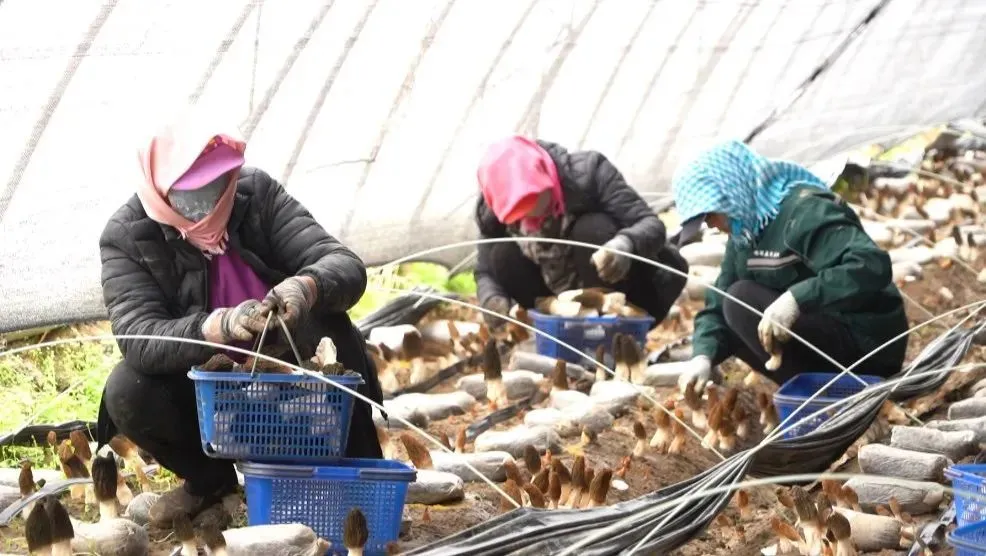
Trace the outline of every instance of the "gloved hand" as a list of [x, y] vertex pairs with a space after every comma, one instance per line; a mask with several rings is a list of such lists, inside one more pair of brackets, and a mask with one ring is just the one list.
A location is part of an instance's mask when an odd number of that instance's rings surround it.
[[202, 333], [207, 341], [223, 344], [228, 344], [234, 341], [250, 341], [265, 328], [268, 311], [258, 300], [250, 299], [232, 308], [223, 308], [214, 310], [202, 325]]
[[680, 372], [678, 380], [679, 389], [683, 395], [686, 390], [688, 385], [692, 380], [695, 380], [694, 390], [700, 394], [704, 392], [705, 387], [711, 378], [712, 370], [711, 360], [708, 357], [699, 355], [687, 361], [674, 363], [674, 365], [680, 366]]
[[790, 334], [780, 327], [790, 330], [800, 315], [800, 309], [793, 295], [788, 291], [781, 295], [764, 311], [764, 315], [758, 325], [758, 337], [765, 351], [771, 355], [779, 348], [779, 344], [786, 342], [790, 338]]
[[309, 312], [317, 297], [314, 280], [308, 277], [299, 277], [295, 276], [286, 279], [272, 289], [267, 295], [262, 304], [269, 310], [275, 311], [289, 328], [293, 327]]
[[[493, 296], [487, 300], [483, 306], [484, 308], [497, 314], [507, 316], [511, 307], [511, 300], [502, 296]], [[504, 325], [507, 321], [497, 317], [488, 313], [483, 313], [484, 319], [487, 325], [491, 328], [498, 328]]]
[[[610, 284], [618, 282], [626, 277], [631, 267], [632, 260], [631, 258], [601, 249], [592, 254], [591, 260], [596, 268], [600, 278]], [[618, 234], [602, 246], [608, 248], [631, 253], [633, 252], [633, 242], [625, 236]]]

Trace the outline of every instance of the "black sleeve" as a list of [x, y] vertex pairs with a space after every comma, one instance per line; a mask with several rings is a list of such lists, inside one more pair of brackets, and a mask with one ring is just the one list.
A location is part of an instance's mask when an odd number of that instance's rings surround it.
[[[501, 285], [495, 280], [492, 269], [492, 250], [496, 243], [490, 243], [477, 245], [477, 259], [474, 274], [477, 286], [477, 294], [480, 305], [484, 305], [491, 298], [499, 296], [504, 297], [509, 297]], [[497, 220], [480, 195], [476, 209], [476, 221], [481, 239], [497, 238], [506, 237], [506, 227]]]
[[581, 154], [586, 155], [585, 168], [594, 185], [600, 209], [616, 221], [621, 228], [618, 233], [627, 237], [632, 241], [637, 255], [654, 258], [666, 242], [666, 230], [663, 223], [640, 195], [628, 185], [619, 170], [601, 153], [589, 151]]
[[[142, 266], [134, 255], [137, 251], [134, 241], [124, 226], [118, 222], [110, 221], [100, 238], [101, 278], [104, 301], [107, 308], [113, 333], [117, 335], [137, 335], [171, 337], [204, 340], [201, 328], [209, 313], [199, 313], [175, 319], [167, 309], [166, 296], [148, 270]], [[118, 339], [118, 344], [126, 362], [138, 372], [148, 374], [186, 373], [193, 365], [205, 363], [216, 351], [212, 348], [195, 344], [161, 340]]]
[[261, 170], [254, 170], [253, 184], [263, 208], [261, 227], [268, 236], [271, 252], [281, 267], [296, 276], [309, 276], [315, 280], [318, 290], [318, 297], [313, 308], [315, 312], [345, 312], [357, 303], [365, 291], [367, 284], [367, 274], [365, 264], [356, 254], [328, 233], [299, 202], [295, 199], [275, 180]]

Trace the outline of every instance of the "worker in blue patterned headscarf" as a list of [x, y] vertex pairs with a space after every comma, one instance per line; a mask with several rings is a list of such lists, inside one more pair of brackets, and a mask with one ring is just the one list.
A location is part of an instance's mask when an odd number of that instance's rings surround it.
[[[686, 244], [700, 234], [704, 224], [730, 234], [716, 287], [764, 313], [763, 318], [717, 292], [707, 289], [705, 309], [696, 316], [692, 360], [673, 364], [680, 367], [680, 387], [704, 388], [715, 366], [734, 355], [779, 384], [801, 372], [837, 372], [842, 370], [798, 341], [789, 342], [789, 329], [846, 367], [906, 331], [908, 326], [900, 294], [893, 282], [890, 257], [866, 235], [856, 214], [815, 175], [796, 163], [767, 159], [739, 141], [727, 141], [706, 151], [677, 170], [672, 186], [677, 209], [683, 223], [678, 244]], [[907, 341], [903, 337], [877, 352], [859, 370], [860, 374], [888, 376], [901, 370]]]

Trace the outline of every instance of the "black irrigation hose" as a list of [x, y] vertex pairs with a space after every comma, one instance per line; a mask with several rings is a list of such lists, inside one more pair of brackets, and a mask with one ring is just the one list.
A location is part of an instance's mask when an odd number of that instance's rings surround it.
[[466, 428], [466, 437], [467, 441], [471, 441], [484, 432], [490, 429], [497, 424], [507, 421], [516, 416], [522, 411], [530, 410], [535, 405], [544, 401], [548, 398], [549, 394], [538, 389], [530, 396], [511, 405], [493, 412], [485, 417], [474, 422]]
[[[744, 475], [775, 476], [797, 472], [823, 472], [861, 436], [875, 420], [889, 393], [875, 392], [836, 414], [812, 432], [796, 438], [776, 440], [750, 457], [749, 451], [741, 452], [690, 479], [638, 498], [606, 507], [579, 511], [518, 509], [408, 553], [417, 556], [471, 555], [539, 555], [559, 552], [619, 521], [642, 513], [655, 504], [701, 488], [724, 485], [741, 480]], [[670, 519], [640, 550], [643, 554], [668, 553], [699, 536], [729, 501], [732, 491], [707, 497], [688, 505]], [[964, 357], [976, 332], [986, 326], [985, 321], [972, 329], [951, 330], [923, 352], [909, 368], [914, 374], [954, 366]], [[636, 521], [630, 520], [611, 533], [579, 549], [579, 555], [608, 555], [630, 550], [655, 527], [663, 523], [672, 509]], [[934, 389], [929, 381], [920, 381], [920, 386], [907, 391], [923, 393]]]
[[74, 420], [55, 425], [45, 424], [30, 425], [20, 430], [0, 436], [0, 446], [29, 446], [36, 445], [43, 446], [47, 445], [47, 435], [53, 430], [60, 441], [68, 438], [71, 431], [81, 430], [92, 438], [96, 427], [96, 423], [78, 420]]
[[[428, 297], [428, 298], [409, 292], [401, 295], [393, 299], [380, 308], [360, 320], [355, 324], [366, 339], [372, 329], [377, 327], [416, 323], [435, 307], [441, 304], [445, 300]], [[415, 287], [411, 292], [420, 292], [434, 294], [442, 292], [430, 287]], [[443, 293], [444, 298], [455, 300], [460, 298], [455, 294]]]
[[[977, 334], [986, 329], [986, 320], [970, 328], [951, 330], [928, 345], [903, 372], [890, 378], [892, 379], [901, 378], [909, 372], [915, 374], [930, 371], [936, 368], [948, 368], [956, 366], [966, 354], [973, 343]], [[901, 383], [896, 390], [891, 393], [890, 400], [899, 401], [914, 398], [932, 392], [946, 382], [948, 374], [943, 373], [938, 375], [930, 375], [921, 380]]]

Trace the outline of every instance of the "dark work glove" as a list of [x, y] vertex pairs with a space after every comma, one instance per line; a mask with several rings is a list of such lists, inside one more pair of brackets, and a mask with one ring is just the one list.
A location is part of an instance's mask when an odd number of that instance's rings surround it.
[[206, 340], [216, 343], [227, 344], [234, 341], [250, 341], [264, 329], [269, 310], [258, 301], [250, 299], [232, 308], [223, 308], [213, 311], [202, 325], [202, 333]]
[[272, 289], [267, 295], [262, 304], [269, 310], [275, 311], [289, 328], [293, 327], [307, 315], [315, 301], [316, 297], [313, 280], [300, 277], [292, 277], [286, 279]]
[[[629, 257], [601, 249], [592, 254], [591, 260], [597, 270], [599, 277], [605, 282], [612, 284], [623, 280], [629, 273], [632, 261]], [[625, 236], [618, 234], [602, 246], [629, 253], [633, 253], [633, 242]]]
[[[505, 316], [509, 314], [511, 303], [510, 299], [502, 296], [493, 296], [486, 301], [484, 308], [497, 314]], [[494, 315], [487, 313], [482, 313], [487, 325], [492, 328], [498, 328], [504, 325], [507, 321]]]

